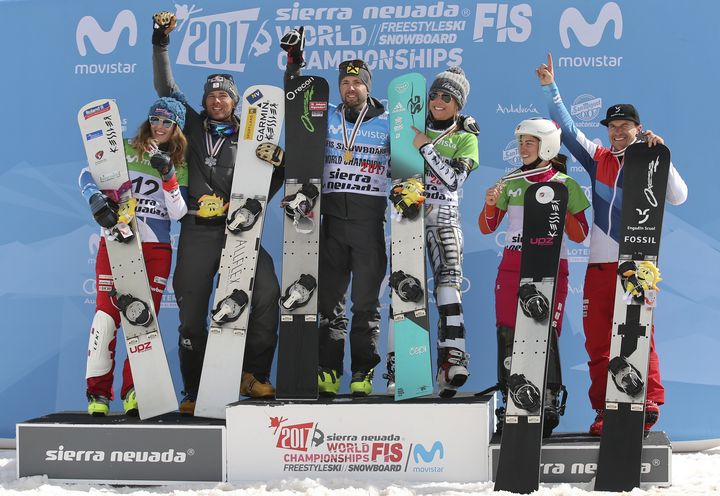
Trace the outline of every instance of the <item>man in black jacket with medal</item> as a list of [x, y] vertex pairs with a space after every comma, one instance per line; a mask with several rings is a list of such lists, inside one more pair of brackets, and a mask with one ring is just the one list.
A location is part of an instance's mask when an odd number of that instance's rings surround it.
[[[232, 76], [227, 74], [213, 74], [206, 79], [203, 95], [203, 111], [199, 113], [185, 102], [187, 114], [184, 132], [188, 140], [187, 162], [188, 166], [188, 183], [185, 189], [188, 212], [182, 221], [173, 285], [179, 309], [180, 325], [179, 357], [185, 396], [180, 405], [180, 412], [191, 415], [194, 411], [207, 340], [208, 308], [225, 239], [226, 208], [229, 203], [237, 148], [239, 122], [234, 113], [240, 96]], [[268, 378], [277, 341], [279, 286], [272, 259], [261, 246], [259, 250], [249, 321], [240, 394], [252, 397], [274, 396], [274, 389]], [[154, 15], [153, 44], [153, 62], [154, 84], [158, 95], [166, 96], [180, 91], [172, 75], [168, 53], [169, 33], [175, 28], [176, 18], [171, 12], [161, 12]], [[272, 178], [270, 197], [278, 190], [283, 180], [283, 170], [277, 167]]]

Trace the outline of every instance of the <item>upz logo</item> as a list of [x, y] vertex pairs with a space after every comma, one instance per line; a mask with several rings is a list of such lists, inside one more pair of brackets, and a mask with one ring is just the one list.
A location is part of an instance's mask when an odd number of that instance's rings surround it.
[[526, 3], [515, 5], [511, 7], [507, 4], [493, 3], [476, 4], [476, 15], [473, 36], [473, 42], [485, 42], [485, 28], [496, 28], [496, 42], [501, 43], [508, 41], [515, 42], [523, 42], [527, 40], [531, 34], [532, 26], [530, 20], [532, 13], [532, 7]]
[[[179, 30], [187, 20], [187, 27], [177, 60], [179, 64], [195, 66], [240, 72], [244, 71], [245, 65], [242, 61], [251, 21], [257, 21], [260, 9], [254, 8], [199, 17], [188, 20], [192, 12], [186, 11], [175, 13], [182, 21]], [[257, 39], [252, 44], [256, 51], [256, 55], [263, 53], [256, 45]]]
[[562, 13], [559, 24], [559, 31], [562, 44], [565, 49], [570, 48], [569, 30], [573, 31], [578, 41], [585, 47], [594, 47], [600, 43], [606, 27], [611, 20], [614, 24], [614, 37], [617, 41], [622, 37], [623, 23], [622, 14], [619, 5], [614, 2], [608, 2], [601, 9], [595, 22], [593, 23], [588, 23], [579, 10], [573, 7], [567, 9]]
[[413, 452], [413, 458], [415, 463], [419, 463], [420, 459], [426, 463], [430, 463], [435, 460], [436, 456], [440, 459], [444, 459], [444, 446], [440, 441], [436, 441], [428, 451], [422, 444], [418, 444], [414, 447]]
[[152, 349], [152, 344], [151, 342], [147, 342], [145, 343], [141, 343], [137, 345], [129, 347], [129, 353], [131, 354], [135, 354], [142, 353], [146, 351], [151, 351]]
[[653, 174], [657, 171], [657, 167], [659, 163], [659, 156], [657, 156], [655, 160], [649, 162], [648, 167], [647, 183], [647, 187], [643, 190], [646, 198], [649, 204], [653, 207], [657, 207], [658, 203], [653, 191]]
[[85, 16], [79, 20], [76, 30], [76, 41], [78, 52], [83, 57], [87, 55], [86, 38], [89, 39], [92, 45], [97, 52], [104, 55], [111, 53], [115, 50], [121, 34], [126, 28], [128, 31], [128, 42], [129, 46], [135, 46], [137, 39], [137, 25], [135, 17], [131, 11], [126, 9], [118, 13], [109, 31], [103, 30], [93, 16]]

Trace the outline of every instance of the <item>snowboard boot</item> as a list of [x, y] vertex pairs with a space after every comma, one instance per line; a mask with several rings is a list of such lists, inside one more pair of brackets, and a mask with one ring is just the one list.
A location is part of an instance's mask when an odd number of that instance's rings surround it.
[[383, 374], [383, 378], [387, 380], [386, 394], [390, 395], [394, 395], [395, 391], [395, 356], [394, 352], [390, 352], [387, 356], [387, 361], [386, 366], [387, 372]]
[[544, 418], [543, 423], [543, 437], [545, 438], [550, 437], [553, 431], [559, 424], [561, 415], [564, 415], [567, 398], [567, 391], [565, 386], [560, 386], [559, 390], [557, 387], [547, 388], [545, 392]]
[[330, 397], [334, 396], [339, 392], [340, 381], [338, 373], [335, 370], [326, 368], [318, 368], [318, 387], [320, 395]]
[[275, 388], [271, 383], [267, 376], [243, 371], [240, 389], [240, 395], [253, 398], [272, 398], [275, 394]]
[[353, 373], [350, 384], [350, 390], [353, 396], [360, 397], [371, 395], [373, 389], [372, 385], [372, 381], [374, 373], [374, 369], [370, 369], [369, 371], [358, 371]]
[[469, 359], [469, 354], [459, 349], [443, 347], [438, 349], [438, 371], [436, 380], [438, 385], [438, 395], [442, 398], [448, 398], [453, 397], [456, 393], [458, 388], [466, 382], [469, 375], [467, 367]]
[[651, 400], [646, 400], [645, 406], [644, 429], [644, 433], [646, 437], [656, 423], [659, 418], [659, 405], [655, 402]]
[[179, 410], [180, 414], [184, 416], [194, 416], [194, 412], [196, 403], [197, 395], [196, 393], [186, 393], [180, 403]]
[[596, 417], [589, 429], [590, 435], [595, 436], [602, 436], [603, 421], [604, 413], [604, 409], [596, 409]]
[[103, 416], [107, 416], [109, 412], [109, 398], [101, 395], [93, 395], [87, 392], [88, 406], [88, 412], [91, 416], [95, 416], [99, 417]]
[[126, 393], [123, 399], [123, 403], [124, 411], [125, 415], [133, 417], [139, 417], [138, 403], [134, 387], [131, 387]]

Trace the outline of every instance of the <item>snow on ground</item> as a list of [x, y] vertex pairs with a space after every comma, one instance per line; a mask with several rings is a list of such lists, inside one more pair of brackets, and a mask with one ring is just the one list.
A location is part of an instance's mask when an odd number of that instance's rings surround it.
[[[102, 485], [50, 483], [44, 476], [16, 479], [16, 452], [11, 450], [0, 450], [0, 496], [26, 496], [30, 494], [46, 496], [258, 496], [286, 496], [297, 495], [320, 496], [403, 496], [426, 495], [430, 496], [451, 495], [490, 495], [503, 496], [509, 494], [504, 492], [493, 493], [492, 483], [429, 483], [408, 485], [337, 480], [332, 481], [311, 479], [249, 483], [245, 484], [227, 484], [144, 487], [118, 487]], [[697, 453], [675, 453], [672, 458], [673, 486], [668, 488], [637, 489], [627, 494], [633, 496], [649, 496], [654, 495], [667, 496], [720, 495], [720, 447]], [[562, 485], [543, 485], [536, 495], [547, 496], [606, 495], [610, 493], [595, 492], [588, 489]]]

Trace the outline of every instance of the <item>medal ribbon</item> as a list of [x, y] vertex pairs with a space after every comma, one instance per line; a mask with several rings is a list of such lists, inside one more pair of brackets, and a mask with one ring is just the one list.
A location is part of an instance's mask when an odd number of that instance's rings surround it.
[[206, 163], [211, 162], [213, 166], [216, 162], [215, 158], [219, 152], [221, 147], [225, 140], [225, 137], [220, 137], [214, 145], [212, 143], [212, 135], [208, 130], [206, 133], [206, 149], [208, 156], [211, 160], [210, 161], [206, 160]]
[[344, 156], [345, 161], [348, 162], [352, 159], [352, 148], [356, 139], [359, 130], [363, 122], [363, 120], [368, 110], [368, 104], [366, 102], [360, 112], [356, 121], [355, 125], [349, 138], [347, 134], [347, 127], [344, 109], [341, 113], [341, 118], [343, 142], [343, 146], [346, 150]]

